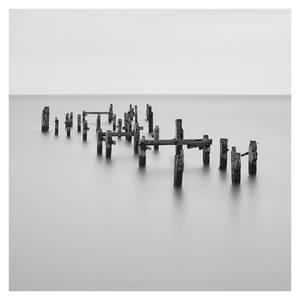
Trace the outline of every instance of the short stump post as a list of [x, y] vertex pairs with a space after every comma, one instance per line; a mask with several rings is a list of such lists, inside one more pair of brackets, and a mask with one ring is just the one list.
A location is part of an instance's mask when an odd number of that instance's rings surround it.
[[240, 184], [241, 174], [241, 154], [236, 152], [236, 147], [232, 147], [231, 154], [231, 174], [232, 184]]
[[257, 148], [257, 142], [252, 140], [249, 145], [248, 165], [248, 169], [249, 175], [251, 175], [255, 176], [257, 171], [257, 155], [258, 157]]

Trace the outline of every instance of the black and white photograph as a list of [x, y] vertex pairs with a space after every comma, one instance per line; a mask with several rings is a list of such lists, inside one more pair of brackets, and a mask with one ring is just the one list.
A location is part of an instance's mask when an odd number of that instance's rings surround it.
[[287, 9], [9, 9], [9, 291], [291, 291], [291, 11]]

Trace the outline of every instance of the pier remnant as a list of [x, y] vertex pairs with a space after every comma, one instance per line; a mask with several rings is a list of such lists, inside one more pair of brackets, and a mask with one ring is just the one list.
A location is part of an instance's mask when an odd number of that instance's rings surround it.
[[71, 126], [72, 128], [71, 123], [72, 122], [69, 116], [69, 114], [67, 114], [66, 117], [65, 126], [67, 134], [67, 137], [70, 138], [71, 134]]
[[111, 123], [113, 119], [113, 106], [114, 105], [110, 104], [108, 111], [87, 111], [83, 110], [82, 114], [83, 120], [84, 121], [86, 116], [90, 115], [91, 114], [92, 114], [108, 115], [108, 122]]
[[81, 132], [81, 114], [78, 114], [77, 117], [77, 132]]
[[49, 117], [50, 113], [49, 106], [45, 106], [43, 109], [42, 113], [41, 122], [41, 130], [42, 132], [46, 132], [49, 131]]
[[112, 145], [116, 143], [112, 138], [112, 133], [109, 129], [106, 133], [105, 139], [106, 151], [106, 158], [110, 159], [111, 157], [112, 149]]
[[240, 184], [241, 174], [241, 154], [236, 152], [236, 148], [237, 147], [233, 146], [231, 152], [231, 174], [232, 184]]
[[83, 141], [86, 142], [87, 140], [87, 133], [90, 128], [88, 127], [88, 123], [86, 119], [85, 119], [83, 123]]
[[229, 149], [228, 148], [228, 139], [226, 138], [221, 138], [220, 141], [220, 162], [219, 169], [222, 170], [226, 170], [227, 166], [227, 153]]
[[55, 136], [58, 136], [59, 130], [59, 121], [57, 117], [55, 117]]

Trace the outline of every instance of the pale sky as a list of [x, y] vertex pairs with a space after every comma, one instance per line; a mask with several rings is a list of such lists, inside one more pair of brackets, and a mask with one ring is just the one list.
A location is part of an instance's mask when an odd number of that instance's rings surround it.
[[134, 10], [10, 10], [10, 94], [290, 94], [290, 11], [284, 10]]

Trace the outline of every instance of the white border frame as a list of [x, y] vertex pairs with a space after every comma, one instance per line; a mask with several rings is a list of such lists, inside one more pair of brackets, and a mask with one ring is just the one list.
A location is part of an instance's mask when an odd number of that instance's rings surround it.
[[[182, 298], [195, 299], [202, 297], [213, 299], [249, 299], [253, 297], [276, 299], [300, 299], [299, 276], [299, 238], [300, 221], [298, 217], [300, 196], [299, 189], [299, 173], [296, 166], [300, 166], [300, 160], [296, 153], [300, 153], [298, 136], [300, 127], [299, 94], [299, 64], [300, 46], [299, 42], [300, 14], [300, 1], [286, 0], [282, 1], [274, 0], [246, 0], [242, 1], [234, 0], [212, 0], [208, 1], [186, 0], [125, 0], [106, 0], [100, 1], [93, 0], [77, 1], [58, 0], [32, 1], [28, 0], [10, 1], [2, 0], [0, 4], [1, 10], [0, 19], [1, 41], [0, 51], [1, 63], [0, 91], [1, 131], [1, 156], [0, 221], [1, 242], [0, 249], [0, 299], [52, 299], [53, 297], [71, 299], [93, 298], [118, 299], [149, 299], [153, 297], [160, 299], [170, 299], [174, 300]], [[8, 145], [9, 131], [8, 124], [8, 93], [9, 89], [8, 74], [9, 67], [8, 30], [8, 12], [9, 8], [39, 8], [43, 9], [52, 8], [60, 9], [69, 8], [99, 8], [128, 8], [156, 8], [161, 9], [165, 8], [186, 9], [190, 8], [207, 9], [251, 9], [292, 9], [292, 15], [292, 141], [292, 292], [286, 292], [8, 292], [8, 278], [9, 263], [8, 258], [8, 243], [9, 239], [8, 228], [8, 196], [9, 180], [8, 172], [9, 168], [8, 159], [9, 152]], [[279, 146], [280, 141], [273, 140]]]

